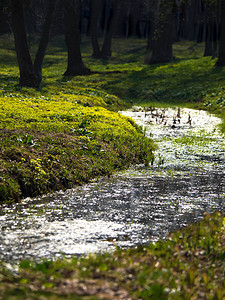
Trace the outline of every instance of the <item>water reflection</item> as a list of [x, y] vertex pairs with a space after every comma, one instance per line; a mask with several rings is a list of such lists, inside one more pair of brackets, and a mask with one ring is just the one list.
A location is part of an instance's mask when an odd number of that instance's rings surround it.
[[[102, 179], [79, 188], [34, 199], [26, 199], [20, 204], [1, 208], [0, 215], [0, 260], [15, 262], [25, 258], [37, 260], [45, 258], [50, 259], [63, 256], [77, 255], [99, 251], [107, 251], [118, 246], [128, 247], [164, 238], [169, 232], [202, 218], [203, 212], [224, 211], [225, 178], [224, 173], [224, 139], [213, 129], [220, 120], [203, 112], [184, 110], [179, 111], [180, 120], [178, 124], [174, 124], [174, 118], [175, 110], [163, 110], [164, 115], [163, 124], [158, 121], [153, 122], [152, 112], [143, 112], [138, 109], [123, 114], [131, 115], [138, 123], [147, 128], [146, 134], [158, 140], [159, 148], [156, 161], [152, 167], [137, 166], [115, 175], [112, 179]], [[200, 132], [206, 125], [209, 132], [213, 132], [214, 140], [206, 144], [184, 146], [173, 142], [173, 139], [193, 131]], [[159, 164], [160, 157], [164, 157], [164, 164]], [[191, 124], [186, 121], [191, 115]]]

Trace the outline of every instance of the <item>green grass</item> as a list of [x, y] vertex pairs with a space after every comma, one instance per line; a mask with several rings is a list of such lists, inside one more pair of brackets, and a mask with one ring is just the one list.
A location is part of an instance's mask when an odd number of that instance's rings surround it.
[[[43, 81], [40, 89], [29, 89], [18, 86], [18, 72], [12, 36], [1, 36], [0, 41], [0, 54], [2, 62], [0, 68], [0, 116], [1, 142], [0, 196], [1, 202], [18, 200], [22, 197], [33, 196], [55, 190], [69, 188], [88, 181], [94, 177], [109, 175], [115, 170], [140, 162], [147, 164], [152, 158], [153, 143], [144, 138], [139, 128], [130, 120], [124, 118], [113, 112], [128, 107], [133, 104], [146, 105], [169, 106], [173, 105], [201, 107], [224, 114], [225, 97], [223, 87], [225, 75], [223, 68], [214, 68], [215, 60], [201, 57], [203, 50], [203, 45], [186, 42], [174, 44], [174, 51], [175, 59], [171, 63], [151, 66], [144, 64], [146, 53], [146, 41], [134, 39], [128, 40], [116, 39], [113, 44], [113, 55], [111, 60], [96, 60], [91, 57], [90, 41], [86, 38], [83, 39], [82, 50], [85, 64], [94, 72], [89, 76], [66, 77], [62, 75], [66, 69], [67, 57], [64, 43], [61, 37], [52, 41], [45, 58], [43, 68]], [[36, 39], [31, 38], [31, 53], [33, 57], [36, 50]]]
[[[198, 44], [191, 42], [180, 42], [173, 44], [174, 60], [170, 63], [151, 65], [143, 64], [149, 54], [146, 54], [146, 40], [129, 39], [125, 40], [116, 38], [113, 42], [113, 54], [111, 60], [98, 60], [94, 59], [90, 56], [91, 50], [89, 41], [84, 37], [83, 44], [83, 55], [85, 63], [92, 71], [97, 73], [87, 77], [79, 77], [75, 80], [77, 84], [85, 87], [93, 87], [110, 93], [124, 100], [129, 104], [137, 104], [147, 106], [151, 105], [164, 106], [185, 106], [206, 109], [219, 114], [225, 120], [225, 93], [224, 89], [225, 83], [225, 69], [221, 68], [215, 67], [216, 59], [209, 57], [203, 57], [204, 48], [204, 44]], [[61, 56], [61, 65], [66, 65], [65, 56], [63, 60]]]
[[217, 141], [217, 139], [213, 136], [212, 132], [211, 135], [203, 130], [198, 134], [194, 133], [195, 132], [190, 132], [186, 135], [184, 135], [180, 137], [174, 139], [173, 142], [176, 143], [183, 145], [187, 145], [185, 146], [192, 145], [203, 146], [207, 147], [210, 143]]
[[[110, 174], [116, 170], [127, 167], [131, 164], [141, 163], [148, 164], [153, 156], [154, 143], [143, 136], [141, 129], [130, 119], [122, 116], [115, 111], [117, 111], [128, 106], [128, 104], [116, 96], [102, 89], [94, 83], [99, 76], [104, 77], [104, 73], [96, 73], [91, 76], [70, 78], [62, 76], [66, 63], [66, 50], [52, 46], [46, 56], [43, 72], [44, 76], [41, 88], [37, 90], [18, 86], [18, 69], [11, 39], [5, 36], [0, 39], [1, 48], [0, 53], [3, 63], [0, 68], [0, 130], [1, 142], [0, 161], [1, 165], [0, 174], [0, 202], [18, 201], [23, 197], [34, 196], [56, 190], [74, 187], [97, 177]], [[34, 52], [33, 45], [30, 51]]]
[[37, 264], [27, 261], [21, 262], [18, 274], [13, 274], [2, 265], [0, 275], [0, 299], [46, 299], [118, 299], [119, 295], [123, 295], [123, 299], [213, 299], [223, 300], [225, 296], [225, 216], [219, 213], [210, 216], [206, 215], [203, 221], [171, 234], [166, 241], [161, 241], [154, 244], [146, 245], [133, 249], [122, 251], [118, 248], [115, 252], [81, 258], [74, 258], [70, 260], [46, 261]]
[[[176, 105], [202, 108], [218, 113], [225, 120], [224, 105], [225, 68], [214, 68], [215, 59], [202, 57], [204, 45], [184, 42], [174, 44], [174, 62], [151, 66], [144, 64], [146, 57], [146, 40], [122, 39], [113, 40], [113, 56], [111, 60], [96, 60], [91, 57], [91, 50], [89, 40], [84, 38], [82, 44], [82, 51], [85, 63], [93, 72], [90, 76], [65, 78], [62, 75], [66, 69], [66, 54], [64, 42], [61, 37], [52, 41], [44, 61], [43, 72], [43, 81], [39, 90], [18, 87], [18, 71], [12, 37], [3, 35], [0, 39], [0, 132], [1, 140], [0, 163], [0, 202], [19, 200], [28, 195], [33, 196], [51, 191], [74, 186], [88, 181], [92, 178], [104, 175], [110, 175], [114, 170], [124, 168], [133, 163], [142, 162], [147, 164], [152, 158], [153, 143], [145, 138], [140, 129], [132, 120], [120, 116], [116, 111], [128, 107], [132, 104], [166, 106]], [[126, 299], [130, 298], [138, 299], [224, 299], [224, 268], [225, 250], [224, 215], [217, 214], [212, 216], [206, 216], [204, 221], [172, 234], [166, 241], [125, 251], [118, 249], [116, 252], [68, 261], [64, 260], [34, 264], [28, 261], [22, 262], [18, 273], [13, 275], [2, 263], [0, 269], [0, 299], [109, 299], [109, 295], [116, 300], [120, 294]], [[208, 136], [199, 141], [192, 135], [177, 143], [208, 142]], [[36, 39], [31, 39], [31, 52], [35, 53]], [[225, 123], [221, 126], [225, 132]]]

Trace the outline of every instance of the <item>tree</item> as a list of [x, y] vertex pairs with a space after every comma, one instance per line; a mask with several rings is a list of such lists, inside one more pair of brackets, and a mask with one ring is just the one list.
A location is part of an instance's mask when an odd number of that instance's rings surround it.
[[147, 48], [148, 50], [152, 50], [154, 39], [154, 35], [156, 28], [157, 20], [158, 16], [159, 4], [159, 0], [150, 0], [149, 3], [149, 30], [148, 35]]
[[86, 75], [90, 74], [90, 70], [83, 64], [80, 47], [79, 21], [80, 5], [80, 0], [63, 0], [64, 10], [65, 32], [65, 39], [67, 47], [68, 52], [67, 69], [64, 75], [67, 76]]
[[103, 9], [103, 0], [91, 0], [90, 3], [90, 29], [91, 37], [93, 52], [93, 57], [98, 58], [102, 57], [101, 56], [101, 52], [99, 43], [98, 38], [98, 26], [100, 14]]
[[42, 80], [42, 67], [43, 61], [45, 54], [46, 49], [49, 41], [50, 35], [51, 25], [52, 25], [55, 8], [56, 4], [56, 0], [50, 0], [49, 3], [49, 5], [47, 13], [45, 20], [43, 32], [35, 58], [34, 63], [34, 71], [36, 76], [37, 76], [39, 84]]
[[169, 62], [172, 58], [172, 51], [173, 35], [174, 13], [174, 0], [161, 0], [159, 8], [159, 12], [157, 20], [156, 29], [154, 33], [152, 48], [152, 55], [149, 63], [152, 64], [165, 62]]
[[20, 76], [19, 83], [24, 86], [36, 87], [40, 86], [38, 84], [37, 76], [35, 74], [31, 57], [27, 41], [26, 31], [24, 17], [24, 0], [11, 0], [12, 23], [15, 42], [15, 47], [17, 55], [18, 65], [19, 63]]
[[[91, 33], [93, 52], [93, 56], [97, 58], [110, 58], [111, 56], [111, 44], [114, 32], [121, 13], [121, 9], [123, 2], [119, 0], [112, 0], [112, 3], [100, 0], [91, 0]], [[98, 24], [100, 16], [101, 11], [102, 13], [103, 7], [103, 3], [105, 7], [106, 8], [110, 7], [109, 11], [109, 15], [107, 19], [107, 23], [102, 46], [101, 51], [99, 46], [98, 37]]]
[[217, 12], [216, 1], [214, 0], [206, 0], [205, 7], [205, 14], [206, 32], [205, 47], [204, 56], [212, 56], [216, 55], [217, 47], [217, 40], [218, 36], [217, 31], [217, 21], [216, 23]]
[[225, 17], [224, 19], [225, 13], [225, 0], [221, 0], [220, 7], [220, 23], [221, 21], [220, 28], [219, 46], [218, 59], [216, 65], [217, 66], [225, 66]]
[[8, 1], [6, 0], [1, 0], [0, 5], [0, 34], [3, 34], [9, 32], [10, 28], [9, 29], [9, 25], [6, 18], [5, 10], [8, 5]]
[[120, 11], [122, 3], [121, 0], [113, 0], [107, 27], [107, 31], [106, 31], [102, 47], [102, 49], [101, 53], [104, 58], [110, 58], [111, 56], [111, 45], [112, 39], [115, 29], [116, 24], [120, 14]]
[[130, 2], [128, 7], [129, 11], [129, 36], [136, 36], [140, 35], [138, 27], [138, 20], [140, 17], [140, 0], [129, 0], [129, 2]]
[[198, 41], [196, 40], [202, 41], [203, 31], [204, 22], [202, 22], [202, 11], [204, 7], [203, 5], [203, 1], [201, 0], [183, 0], [181, 3], [181, 9], [182, 15], [180, 33], [181, 31], [181, 37], [187, 40], [194, 41]]
[[15, 43], [15, 46], [20, 73], [19, 83], [23, 86], [33, 87], [38, 88], [42, 80], [42, 65], [49, 38], [56, 0], [49, 0], [49, 5], [44, 26], [44, 29], [35, 59], [34, 64], [33, 65], [28, 44], [27, 40], [27, 36], [25, 24], [24, 9], [24, 0], [11, 0], [12, 23]]

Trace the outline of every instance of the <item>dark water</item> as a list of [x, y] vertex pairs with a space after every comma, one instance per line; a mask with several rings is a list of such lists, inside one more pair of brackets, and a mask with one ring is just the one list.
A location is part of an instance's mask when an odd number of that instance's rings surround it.
[[[224, 169], [225, 155], [224, 139], [215, 129], [218, 119], [203, 112], [188, 110], [178, 111], [182, 114], [180, 122], [174, 125], [174, 115], [178, 112], [174, 110], [162, 111], [169, 114], [156, 121], [153, 111], [147, 114], [136, 109], [135, 112], [127, 112], [140, 124], [146, 127], [146, 135], [152, 136], [159, 142], [159, 147], [154, 164], [146, 169], [142, 166], [137, 166], [115, 175], [112, 179], [102, 179], [79, 188], [34, 199], [25, 199], [21, 204], [0, 208], [0, 260], [13, 263], [25, 258], [39, 260], [44, 258], [53, 259], [63, 256], [78, 255], [99, 251], [109, 251], [117, 246], [128, 247], [160, 239], [166, 237], [169, 232], [201, 219], [204, 212], [225, 211], [225, 174]], [[175, 139], [186, 136], [202, 136], [197, 143], [192, 139], [191, 143], [185, 144]], [[192, 119], [191, 123], [187, 123], [190, 112]], [[207, 132], [202, 131], [207, 127]]]

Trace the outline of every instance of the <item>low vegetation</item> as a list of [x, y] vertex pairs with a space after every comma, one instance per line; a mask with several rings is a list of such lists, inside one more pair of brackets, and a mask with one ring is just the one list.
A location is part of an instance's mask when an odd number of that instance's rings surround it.
[[[203, 45], [184, 42], [174, 44], [174, 59], [171, 63], [150, 66], [143, 63], [146, 57], [146, 41], [133, 39], [125, 40], [114, 40], [114, 52], [111, 60], [96, 60], [91, 57], [90, 43], [85, 38], [82, 42], [84, 61], [92, 71], [91, 76], [63, 77], [66, 66], [66, 52], [62, 39], [53, 40], [45, 58], [43, 72], [43, 83], [39, 90], [18, 87], [18, 71], [12, 38], [4, 35], [0, 40], [0, 54], [2, 62], [0, 68], [0, 135], [1, 139], [0, 164], [0, 202], [19, 201], [22, 197], [33, 196], [81, 184], [99, 176], [109, 175], [116, 170], [124, 168], [131, 164], [140, 163], [148, 164], [152, 159], [155, 146], [153, 142], [145, 137], [141, 129], [130, 119], [122, 116], [116, 112], [133, 104], [163, 106], [176, 105], [203, 108], [219, 114], [225, 121], [225, 68], [214, 68], [216, 60], [209, 57], [202, 57]], [[18, 272], [12, 272], [2, 263], [0, 269], [0, 299], [224, 299], [225, 226], [224, 214], [207, 215], [203, 221], [170, 235], [167, 240], [158, 243], [124, 251], [118, 249], [113, 253], [53, 262], [47, 261], [37, 264], [27, 261], [21, 262]], [[31, 38], [31, 50], [37, 44]], [[225, 122], [221, 128], [225, 131]]]
[[[113, 58], [109, 60], [96, 60], [90, 56], [91, 51], [89, 41], [84, 38], [83, 45], [84, 61], [92, 71], [91, 76], [65, 77], [61, 76], [65, 69], [67, 56], [64, 43], [60, 39], [53, 40], [45, 59], [43, 70], [44, 80], [39, 90], [25, 88], [18, 86], [18, 71], [12, 37], [8, 36], [2, 36], [0, 41], [2, 58], [0, 92], [0, 126], [1, 142], [0, 196], [1, 202], [18, 200], [22, 197], [33, 196], [55, 190], [68, 188], [87, 181], [94, 177], [109, 175], [114, 171], [136, 163], [148, 163], [153, 157], [153, 143], [145, 138], [134, 122], [125, 118], [114, 112], [132, 105], [132, 103], [143, 105], [181, 105], [204, 108], [218, 113], [224, 118], [225, 96], [224, 86], [225, 82], [225, 72], [223, 68], [214, 68], [215, 60], [210, 57], [202, 57], [203, 45], [185, 42], [174, 44], [174, 61], [168, 64], [155, 65], [151, 66], [143, 64], [146, 57], [146, 40], [115, 40], [114, 46], [117, 52], [113, 52]], [[31, 51], [35, 52], [36, 41], [31, 40]]]
[[0, 100], [0, 127], [1, 143], [0, 160], [1, 164], [0, 175], [0, 202], [17, 201], [23, 197], [34, 196], [56, 190], [68, 188], [81, 184], [99, 176], [109, 175], [114, 171], [126, 167], [131, 164], [142, 163], [147, 164], [152, 160], [154, 147], [153, 142], [144, 136], [141, 129], [130, 119], [122, 116], [112, 110], [118, 110], [127, 106], [127, 104], [115, 96], [101, 89], [86, 84], [88, 80], [92, 81], [96, 75], [85, 78], [85, 82], [82, 83], [83, 77], [69, 78], [62, 77], [63, 67], [49, 67], [50, 62], [60, 60], [60, 55], [64, 55], [62, 61], [66, 61], [66, 53], [57, 55], [57, 49], [55, 55], [48, 55], [46, 59], [45, 84], [38, 90], [25, 88], [17, 85], [18, 75], [14, 51], [9, 49], [2, 50], [5, 64], [1, 69]]
[[91, 255], [85, 258], [74, 258], [70, 260], [60, 260], [55, 262], [45, 261], [37, 264], [27, 261], [22, 261], [17, 274], [9, 272], [2, 264], [0, 282], [0, 293], [4, 299], [130, 299], [221, 299], [225, 298], [225, 216], [219, 213], [210, 216], [206, 215], [203, 221], [171, 234], [166, 241], [161, 241], [154, 244], [146, 245], [133, 249], [122, 251], [118, 248], [115, 252], [102, 255]]

